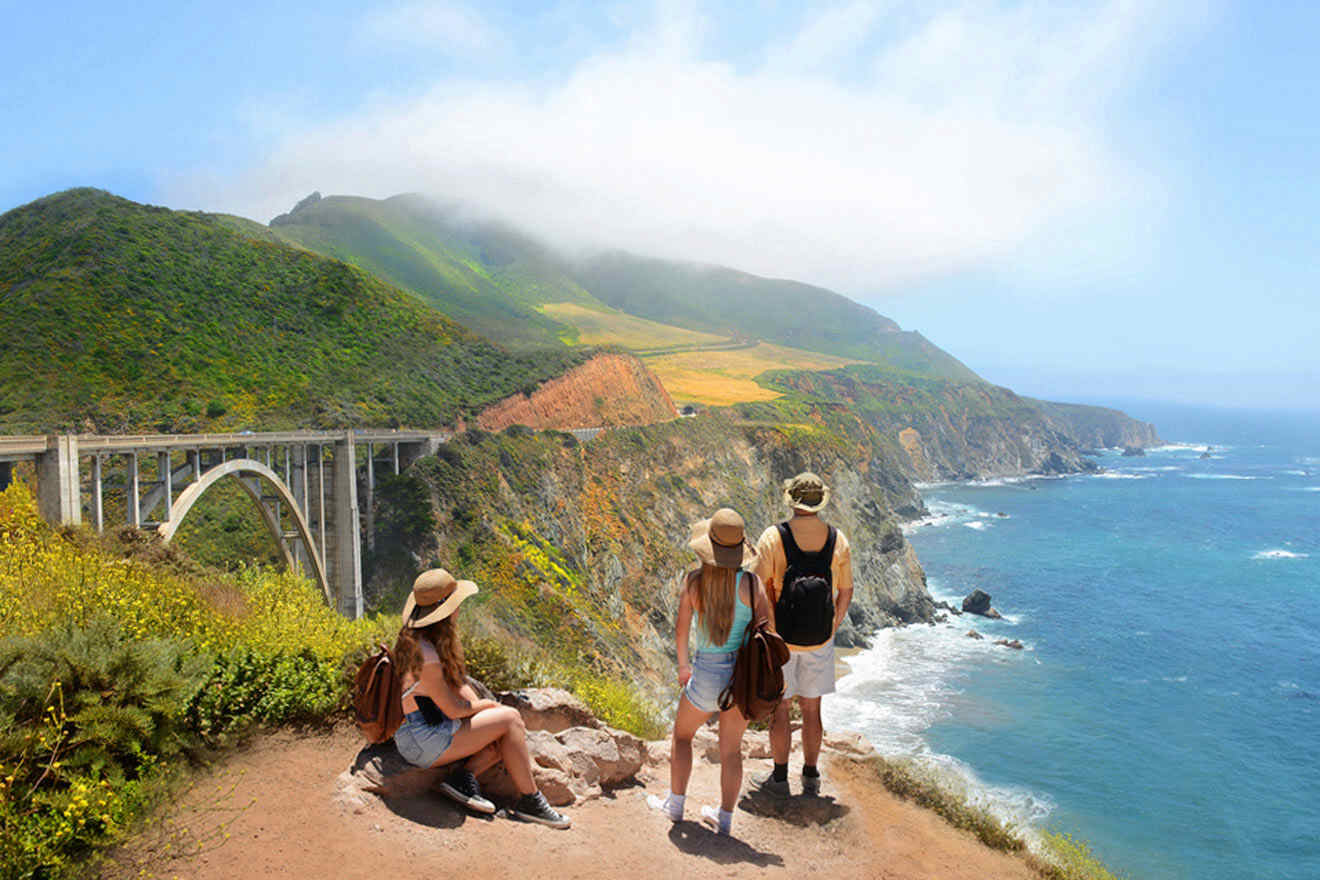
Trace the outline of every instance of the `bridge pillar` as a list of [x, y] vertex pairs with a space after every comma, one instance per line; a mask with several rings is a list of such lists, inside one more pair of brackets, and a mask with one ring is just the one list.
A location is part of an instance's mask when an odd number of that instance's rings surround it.
[[348, 429], [343, 438], [336, 441], [333, 460], [334, 560], [331, 588], [337, 599], [340, 612], [352, 619], [360, 618], [364, 612], [361, 576], [360, 524], [357, 490], [354, 432]]
[[37, 458], [38, 507], [41, 515], [47, 522], [60, 525], [78, 525], [81, 521], [81, 505], [79, 475], [78, 442], [76, 435], [51, 435], [48, 440], [48, 449]]

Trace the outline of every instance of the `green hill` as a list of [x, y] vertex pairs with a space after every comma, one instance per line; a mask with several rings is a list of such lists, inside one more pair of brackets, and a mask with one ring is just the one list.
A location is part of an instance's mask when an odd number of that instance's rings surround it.
[[610, 306], [647, 319], [696, 330], [757, 339], [828, 354], [880, 363], [908, 373], [967, 382], [981, 381], [973, 371], [917, 333], [902, 331], [898, 324], [871, 309], [832, 291], [793, 281], [764, 278], [727, 268], [650, 259], [614, 252], [597, 258], [580, 267], [578, 276], [585, 289]]
[[[609, 306], [629, 315], [694, 331], [765, 341], [842, 357], [877, 362], [902, 372], [968, 382], [981, 381], [970, 369], [917, 333], [903, 331], [895, 322], [835, 292], [798, 282], [763, 278], [724, 267], [696, 265], [615, 253], [578, 263], [560, 256], [527, 235], [500, 224], [473, 220], [471, 214], [412, 194], [380, 200], [313, 194], [270, 224], [280, 238], [368, 270], [414, 293], [460, 322], [507, 345], [540, 344], [555, 339], [574, 339], [574, 330], [535, 307], [567, 301], [589, 307]], [[812, 321], [803, 321], [805, 305], [810, 304]]]
[[556, 260], [537, 243], [495, 224], [474, 222], [460, 212], [409, 194], [381, 200], [342, 196], [323, 198], [314, 193], [291, 211], [274, 219], [269, 227], [280, 239], [358, 266], [413, 293], [462, 324], [498, 342], [518, 348], [561, 344], [560, 336], [571, 336], [571, 329], [534, 309], [541, 302], [590, 301], [590, 297], [561, 271]]
[[96, 430], [177, 430], [366, 424], [439, 425], [558, 373], [582, 357], [566, 348], [519, 355], [488, 342], [406, 293], [352, 266], [274, 242], [267, 228], [235, 217], [182, 212], [137, 204], [98, 190], [78, 189], [51, 195], [0, 216], [0, 431]]

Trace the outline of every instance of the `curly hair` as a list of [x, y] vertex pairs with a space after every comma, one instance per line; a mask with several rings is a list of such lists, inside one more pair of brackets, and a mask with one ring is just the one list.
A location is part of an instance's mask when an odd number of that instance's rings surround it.
[[405, 625], [399, 632], [393, 651], [394, 661], [398, 669], [416, 678], [420, 677], [423, 660], [419, 639], [426, 639], [435, 649], [439, 656], [445, 680], [455, 690], [465, 684], [467, 672], [463, 650], [453, 615], [422, 628], [413, 628]]

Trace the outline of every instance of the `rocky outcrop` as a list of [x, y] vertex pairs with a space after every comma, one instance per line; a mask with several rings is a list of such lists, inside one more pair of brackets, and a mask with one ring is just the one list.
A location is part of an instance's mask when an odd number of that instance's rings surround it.
[[568, 691], [556, 688], [537, 688], [502, 693], [496, 698], [505, 705], [517, 708], [529, 731], [546, 731], [553, 734], [575, 727], [599, 728], [601, 724], [586, 705]]
[[963, 612], [975, 614], [989, 618], [998, 619], [1003, 616], [991, 606], [991, 596], [978, 588], [963, 600], [961, 609]]
[[1095, 446], [1152, 445], [1159, 441], [1154, 428], [1115, 410], [1034, 400], [990, 384], [935, 381], [915, 385], [897, 380], [871, 367], [852, 367], [826, 372], [776, 374], [775, 386], [832, 401], [865, 419], [890, 440], [892, 461], [912, 479], [923, 481], [966, 480], [1005, 476], [1083, 472], [1097, 469], [1083, 452]]
[[631, 355], [608, 353], [598, 355], [558, 377], [546, 381], [529, 394], [517, 394], [482, 410], [475, 422], [482, 430], [497, 431], [512, 425], [555, 429], [648, 424], [675, 418], [678, 414], [664, 387], [642, 362]]
[[[534, 689], [496, 695], [502, 703], [518, 707], [528, 729], [528, 745], [534, 762], [533, 773], [539, 787], [552, 805], [561, 806], [600, 796], [604, 790], [631, 781], [647, 760], [647, 745], [634, 735], [604, 726], [574, 696], [558, 689]], [[353, 763], [337, 780], [336, 798], [345, 809], [360, 810], [371, 795], [392, 799], [432, 795], [452, 768], [417, 768], [402, 759], [392, 741], [365, 746], [355, 757]], [[511, 801], [518, 795], [507, 772], [498, 763], [478, 777], [484, 793], [499, 800]]]

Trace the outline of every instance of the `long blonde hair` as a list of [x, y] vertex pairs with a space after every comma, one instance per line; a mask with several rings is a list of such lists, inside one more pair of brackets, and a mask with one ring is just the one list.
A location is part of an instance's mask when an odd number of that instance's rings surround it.
[[689, 573], [687, 584], [692, 596], [695, 609], [699, 616], [700, 625], [713, 645], [722, 645], [728, 640], [734, 617], [735, 605], [738, 600], [738, 575], [741, 570], [717, 567], [703, 562], [702, 567]]

